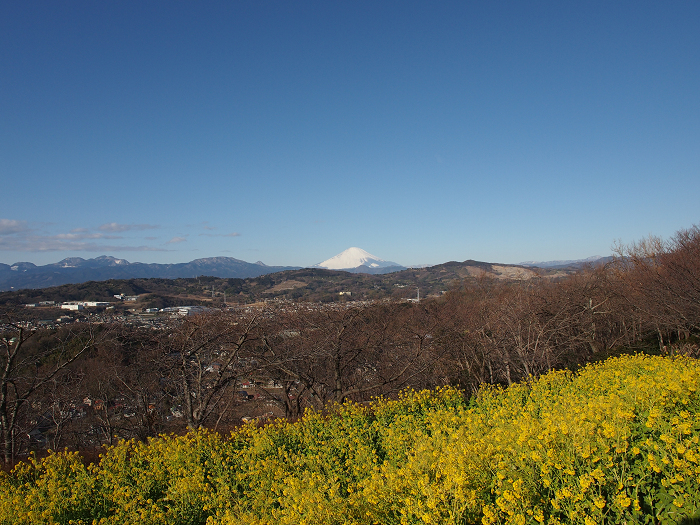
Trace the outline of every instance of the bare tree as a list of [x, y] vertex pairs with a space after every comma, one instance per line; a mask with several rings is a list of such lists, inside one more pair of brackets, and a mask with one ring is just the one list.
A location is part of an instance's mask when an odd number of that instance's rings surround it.
[[616, 249], [617, 255], [614, 267], [615, 276], [621, 284], [621, 294], [628, 303], [631, 308], [639, 312], [639, 316], [646, 325], [646, 330], [654, 330], [659, 338], [659, 345], [664, 348], [672, 335], [678, 338], [687, 338], [691, 332], [700, 332], [700, 229], [697, 225], [688, 229], [680, 230], [668, 241], [652, 236], [629, 245], [618, 245]]
[[624, 340], [623, 324], [615, 312], [614, 297], [606, 279], [606, 270], [592, 268], [555, 282], [543, 278], [513, 283], [483, 278], [471, 283], [464, 283], [447, 294], [444, 300], [444, 307], [449, 310], [443, 317], [454, 319], [447, 329], [451, 332], [447, 355], [451, 363], [452, 377], [465, 387], [475, 389], [482, 383], [511, 383], [562, 366], [568, 366], [587, 361], [594, 353], [606, 350]]
[[256, 364], [249, 351], [258, 337], [256, 330], [262, 314], [240, 315], [223, 312], [216, 312], [187, 317], [166, 333], [161, 341], [159, 362], [164, 376], [169, 382], [166, 390], [185, 418], [188, 428], [198, 428], [219, 409], [228, 406], [238, 379], [255, 368]]
[[286, 413], [293, 416], [306, 402], [319, 409], [331, 402], [341, 402], [347, 399], [362, 400], [370, 396], [394, 392], [406, 386], [419, 384], [435, 364], [439, 350], [434, 332], [438, 322], [435, 315], [421, 306], [394, 303], [363, 306], [344, 306], [336, 309], [302, 310], [276, 313], [275, 322], [268, 325], [260, 358], [268, 374], [281, 384], [288, 385], [288, 397], [297, 403], [285, 402]]
[[97, 340], [105, 337], [106, 333], [103, 329], [86, 324], [81, 324], [47, 339], [45, 344], [31, 344], [38, 332], [22, 327], [9, 320], [4, 326], [0, 338], [0, 437], [4, 464], [12, 464], [26, 439], [27, 428], [19, 428], [26, 409], [42, 389], [60, 376], [67, 367], [95, 345]]

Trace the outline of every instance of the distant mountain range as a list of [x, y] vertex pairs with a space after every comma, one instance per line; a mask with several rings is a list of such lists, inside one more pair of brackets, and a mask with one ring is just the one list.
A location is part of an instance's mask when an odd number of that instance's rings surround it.
[[611, 261], [612, 257], [593, 256], [585, 259], [571, 260], [539, 261], [528, 261], [519, 263], [520, 266], [544, 268], [548, 268], [552, 269], [573, 267], [580, 268], [587, 265], [596, 265], [605, 264]]
[[[0, 291], [43, 288], [94, 281], [104, 281], [112, 279], [185, 278], [204, 276], [246, 279], [291, 270], [300, 270], [299, 266], [268, 266], [261, 262], [252, 263], [229, 257], [217, 257], [197, 259], [187, 263], [165, 264], [131, 262], [105, 255], [91, 259], [71, 257], [56, 263], [39, 266], [29, 262], [20, 262], [10, 265], [0, 263]], [[338, 270], [351, 273], [377, 275], [404, 271], [408, 268], [397, 263], [381, 259], [360, 248], [352, 247], [329, 259], [310, 267], [315, 269]], [[506, 273], [516, 272], [515, 267], [537, 267], [549, 270], [564, 269], [575, 269], [590, 264], [604, 264], [612, 258], [597, 256], [581, 260], [537, 262], [531, 261], [513, 265], [492, 265], [488, 263], [477, 263], [496, 268], [509, 268]], [[471, 268], [476, 263], [464, 261]], [[440, 266], [449, 266], [456, 263], [450, 262]]]
[[299, 268], [290, 266], [267, 266], [261, 262], [251, 263], [229, 257], [218, 257], [197, 259], [187, 263], [161, 264], [131, 263], [124, 259], [119, 259], [109, 256], [102, 256], [91, 259], [76, 257], [68, 258], [56, 263], [39, 266], [29, 262], [21, 262], [10, 265], [0, 263], [0, 291], [30, 288], [42, 288], [93, 281], [102, 281], [112, 279], [153, 278], [166, 278], [171, 279], [185, 277], [209, 276], [231, 278], [249, 278]]

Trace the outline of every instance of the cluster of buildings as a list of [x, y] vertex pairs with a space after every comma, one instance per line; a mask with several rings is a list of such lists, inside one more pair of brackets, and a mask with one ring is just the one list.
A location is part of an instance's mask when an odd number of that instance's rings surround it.
[[122, 294], [115, 294], [114, 297], [120, 300], [130, 302], [137, 301], [139, 297], [138, 295], [133, 296], [129, 296]]
[[182, 316], [186, 316], [195, 315], [206, 311], [211, 309], [203, 306], [178, 306], [174, 307], [163, 308], [162, 310], [154, 309], [149, 309], [145, 311], [149, 312], [150, 310], [174, 314]]
[[[37, 307], [58, 306], [62, 309], [76, 311], [80, 311], [87, 307], [109, 307], [114, 305], [110, 302], [106, 301], [72, 301], [62, 302], [58, 304], [54, 301], [43, 301], [36, 303], [30, 303], [23, 305], [26, 307]], [[139, 299], [139, 295], [129, 296], [122, 294], [115, 294], [114, 297], [119, 300], [133, 302]]]
[[[103, 301], [68, 301], [64, 302], [48, 301], [41, 301], [43, 302], [25, 304], [24, 306], [29, 308], [34, 307], [57, 307], [61, 309], [72, 311], [82, 311], [88, 308], [97, 308], [101, 307], [110, 310], [114, 308], [115, 302]], [[204, 306], [193, 305], [191, 306], [183, 306], [169, 307], [161, 309], [157, 308], [148, 308], [143, 311], [148, 314], [161, 313], [170, 314], [174, 316], [189, 316], [198, 314], [211, 309]], [[113, 297], [122, 301], [137, 301], [140, 296], [126, 296], [122, 294], [118, 294]]]
[[27, 307], [38, 307], [55, 306], [55, 301], [40, 301], [42, 302], [25, 304], [24, 306]]
[[86, 307], [107, 307], [111, 306], [111, 302], [95, 301], [83, 301], [81, 302], [67, 302], [61, 303], [60, 308], [68, 310], [82, 310]]

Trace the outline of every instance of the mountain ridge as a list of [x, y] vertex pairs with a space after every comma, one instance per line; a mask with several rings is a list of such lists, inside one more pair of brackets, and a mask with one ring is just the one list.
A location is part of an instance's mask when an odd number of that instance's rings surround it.
[[[248, 279], [287, 271], [305, 269], [298, 266], [267, 266], [261, 261], [251, 263], [231, 257], [216, 257], [196, 259], [187, 263], [171, 263], [167, 264], [131, 262], [124, 259], [104, 255], [91, 259], [69, 257], [55, 263], [39, 266], [29, 262], [18, 262], [11, 265], [0, 263], [0, 291], [47, 288], [63, 285], [117, 279], [142, 279], [157, 278], [172, 279], [205, 276], [224, 278]], [[522, 278], [524, 270], [540, 268], [549, 272], [574, 270], [590, 264], [605, 264], [611, 257], [596, 257], [573, 261], [550, 261], [557, 264], [528, 262], [515, 265], [485, 263], [469, 260], [460, 263], [452, 261], [436, 265], [407, 268], [392, 262], [380, 259], [359, 248], [347, 255], [354, 255], [355, 259], [338, 257], [349, 250], [337, 255], [336, 262], [341, 265], [358, 261], [363, 264], [349, 268], [330, 269], [319, 266], [334, 258], [307, 268], [354, 274], [381, 275], [407, 271], [416, 272], [430, 268], [444, 272], [459, 267], [469, 268], [468, 272], [460, 269], [460, 277], [473, 276], [480, 272], [491, 273], [502, 278], [509, 274], [516, 278]]]
[[196, 277], [202, 275], [230, 278], [249, 278], [299, 268], [298, 266], [268, 266], [261, 262], [253, 263], [230, 257], [221, 257], [201, 258], [185, 263], [171, 263], [167, 264], [131, 262], [110, 256], [103, 255], [92, 259], [85, 259], [78, 257], [69, 257], [58, 262], [40, 266], [27, 262], [18, 262], [11, 265], [0, 264], [0, 291], [28, 288], [33, 289], [80, 283], [91, 281], [103, 281], [112, 279]]
[[613, 259], [611, 256], [602, 256], [596, 255], [584, 259], [568, 260], [540, 261], [527, 261], [518, 263], [519, 266], [545, 268], [553, 268], [582, 267], [586, 265], [594, 265], [605, 264]]

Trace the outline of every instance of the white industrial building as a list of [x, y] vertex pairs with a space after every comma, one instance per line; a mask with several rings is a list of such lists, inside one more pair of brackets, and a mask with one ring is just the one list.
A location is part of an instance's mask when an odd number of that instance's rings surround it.
[[60, 307], [61, 309], [72, 310], [76, 311], [83, 310], [84, 308], [83, 304], [77, 303], [62, 303]]

